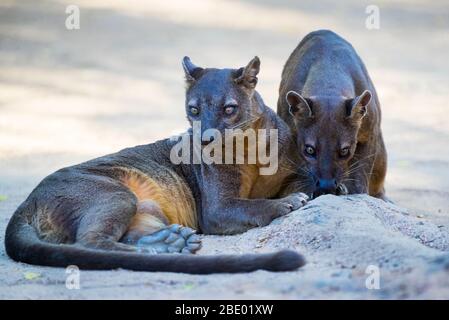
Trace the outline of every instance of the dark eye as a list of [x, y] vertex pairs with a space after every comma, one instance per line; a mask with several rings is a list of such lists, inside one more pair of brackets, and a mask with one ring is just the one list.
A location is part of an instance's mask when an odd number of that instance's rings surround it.
[[346, 148], [342, 148], [339, 153], [340, 155], [340, 157], [344, 157], [348, 156], [350, 151], [349, 147], [344, 147]]
[[200, 109], [196, 107], [192, 107], [194, 106], [190, 107], [189, 106], [189, 110], [191, 114], [196, 116], [197, 115], [200, 113]]
[[226, 106], [225, 106], [224, 110], [225, 114], [230, 115], [234, 113], [237, 108], [237, 106], [235, 105], [228, 105]]
[[306, 155], [310, 156], [314, 156], [316, 152], [315, 148], [309, 145], [306, 145], [305, 148], [305, 150], [304, 150], [306, 154]]

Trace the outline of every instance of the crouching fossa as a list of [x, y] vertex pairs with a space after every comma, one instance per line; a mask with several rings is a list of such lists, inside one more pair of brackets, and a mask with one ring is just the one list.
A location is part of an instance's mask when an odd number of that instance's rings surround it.
[[315, 197], [325, 194], [352, 194], [365, 193], [386, 200], [384, 184], [387, 167], [387, 155], [381, 129], [381, 110], [379, 100], [373, 83], [364, 64], [350, 43], [331, 31], [321, 30], [309, 34], [304, 38], [290, 56], [285, 65], [279, 90], [278, 113], [290, 126], [296, 134], [299, 155], [302, 159], [301, 171], [305, 179], [303, 191]]
[[245, 130], [239, 129], [225, 129], [224, 138], [218, 129], [212, 128], [205, 130], [202, 134], [201, 125], [201, 121], [193, 121], [191, 129], [179, 136], [174, 136], [171, 139], [177, 142], [173, 147], [170, 154], [170, 158], [173, 164], [199, 164], [203, 162], [206, 164], [258, 164], [259, 174], [264, 175], [272, 175], [276, 173], [278, 169], [278, 129], [256, 129], [249, 128]]

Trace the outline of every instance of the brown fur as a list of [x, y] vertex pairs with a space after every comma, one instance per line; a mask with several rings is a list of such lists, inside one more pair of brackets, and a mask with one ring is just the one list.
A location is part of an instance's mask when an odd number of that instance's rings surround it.
[[135, 169], [118, 169], [124, 171], [121, 181], [130, 191], [134, 193], [139, 201], [148, 200], [155, 201], [165, 216], [165, 220], [172, 224], [178, 224], [197, 229], [198, 227], [194, 200], [190, 190], [187, 185], [174, 174], [172, 176], [174, 182], [169, 185], [165, 185], [158, 181]]
[[240, 167], [240, 189], [239, 194], [241, 198], [257, 198], [257, 196], [252, 193], [253, 188], [256, 183], [257, 179], [259, 176], [259, 167], [256, 165], [244, 165]]

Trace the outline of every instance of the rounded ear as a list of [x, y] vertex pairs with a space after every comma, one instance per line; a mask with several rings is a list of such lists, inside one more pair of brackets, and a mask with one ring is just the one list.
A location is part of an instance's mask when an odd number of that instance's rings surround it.
[[199, 67], [192, 63], [191, 59], [187, 56], [185, 56], [182, 61], [182, 65], [185, 73], [185, 77], [186, 81], [191, 83], [192, 82], [196, 81], [195, 75], [197, 76], [199, 71], [203, 70], [203, 68]]
[[303, 119], [313, 117], [313, 115], [311, 107], [307, 100], [298, 93], [294, 91], [289, 91], [286, 95], [286, 100], [289, 106], [289, 112], [294, 118], [299, 119]]
[[260, 70], [260, 60], [256, 55], [247, 65], [245, 68], [240, 68], [237, 72], [237, 76], [235, 79], [235, 83], [242, 85], [250, 89], [254, 89], [256, 85], [258, 80], [257, 76]]
[[362, 94], [357, 97], [353, 99], [351, 108], [350, 117], [351, 118], [356, 120], [360, 120], [367, 114], [367, 110], [368, 106], [372, 99], [372, 95], [370, 91], [369, 90], [365, 90]]

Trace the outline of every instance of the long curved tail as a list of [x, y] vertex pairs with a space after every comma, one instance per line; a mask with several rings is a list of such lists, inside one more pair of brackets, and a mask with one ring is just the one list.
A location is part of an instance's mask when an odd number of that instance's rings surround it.
[[298, 269], [306, 263], [304, 257], [295, 251], [285, 250], [274, 253], [262, 254], [224, 255], [199, 256], [176, 254], [167, 254], [151, 255], [139, 253], [88, 249], [80, 246], [67, 244], [55, 244], [42, 241], [38, 236], [34, 227], [30, 225], [22, 215], [14, 214], [6, 229], [5, 244], [7, 254], [14, 260], [31, 264], [58, 267], [66, 267], [70, 265], [76, 265], [79, 269], [106, 270], [121, 268], [139, 271], [150, 271], [177, 272], [195, 274], [226, 273], [234, 273], [249, 272], [261, 269], [271, 271], [288, 271]]

